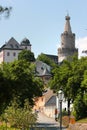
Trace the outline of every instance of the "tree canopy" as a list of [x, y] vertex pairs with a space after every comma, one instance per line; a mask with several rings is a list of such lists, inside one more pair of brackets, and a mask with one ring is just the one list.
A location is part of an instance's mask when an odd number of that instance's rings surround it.
[[56, 68], [54, 68], [52, 72], [53, 74], [52, 81], [51, 79], [50, 84], [51, 88], [56, 90], [57, 91], [62, 87], [65, 94], [65, 97], [69, 97], [73, 99], [76, 97], [77, 93], [81, 88], [82, 91], [86, 90], [86, 86], [87, 86], [86, 82], [86, 78], [87, 64], [87, 58], [82, 58], [78, 60], [76, 59], [72, 59], [74, 60], [70, 62], [70, 61], [65, 60], [61, 65]]
[[29, 50], [22, 50], [19, 54], [18, 56], [18, 60], [25, 60], [29, 62], [34, 62], [35, 60], [34, 53]]
[[[79, 93], [80, 94], [81, 92], [81, 96], [84, 101], [83, 102], [85, 101], [86, 103], [87, 99], [86, 96], [84, 98], [84, 94], [85, 95], [87, 95], [87, 57], [79, 59], [75, 58], [75, 55], [72, 59], [72, 61], [65, 60], [61, 65], [53, 69], [52, 74], [53, 72], [53, 76], [50, 82], [50, 86], [53, 90], [57, 92], [61, 87], [62, 87], [64, 94], [65, 98], [69, 101], [68, 107], [70, 107], [70, 100], [72, 100], [74, 102], [77, 98]], [[87, 107], [87, 104], [85, 103], [85, 107]]]
[[4, 7], [0, 5], [0, 14], [5, 14], [5, 17], [8, 17], [11, 11], [12, 7]]
[[14, 97], [19, 95], [22, 105], [24, 101], [27, 97], [28, 98], [31, 105], [33, 105], [33, 99], [38, 96], [41, 96], [42, 95], [43, 87], [43, 83], [41, 79], [37, 77], [35, 77], [35, 72], [34, 65], [30, 63], [25, 60], [18, 60], [20, 61], [15, 61], [11, 63], [4, 63], [1, 68], [3, 67], [3, 69], [1, 69], [0, 76], [1, 74], [0, 78], [1, 82], [0, 83], [0, 99], [1, 103], [0, 107], [2, 110], [4, 106], [4, 109], [12, 99]]
[[38, 54], [37, 60], [43, 61], [43, 62], [47, 64], [53, 68], [56, 66], [57, 66], [56, 63], [55, 64], [53, 60], [52, 60], [44, 54], [42, 52], [39, 56]]

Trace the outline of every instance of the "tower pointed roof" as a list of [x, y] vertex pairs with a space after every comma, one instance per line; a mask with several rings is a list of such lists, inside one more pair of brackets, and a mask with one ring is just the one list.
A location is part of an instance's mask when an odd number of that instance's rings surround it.
[[65, 25], [64, 32], [68, 32], [66, 33], [70, 34], [72, 33], [70, 22], [70, 18], [68, 14], [67, 15], [65, 18], [66, 22]]

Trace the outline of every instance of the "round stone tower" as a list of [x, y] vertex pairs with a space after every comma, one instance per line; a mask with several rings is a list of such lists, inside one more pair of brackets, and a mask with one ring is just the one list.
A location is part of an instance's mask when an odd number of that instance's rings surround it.
[[75, 34], [73, 33], [72, 32], [70, 24], [70, 18], [68, 15], [65, 17], [66, 23], [65, 24], [64, 31], [61, 35], [61, 46], [62, 47], [58, 48], [58, 61], [59, 63], [63, 61], [63, 60], [69, 58], [67, 57], [74, 55], [72, 54], [78, 53], [78, 49], [75, 48]]

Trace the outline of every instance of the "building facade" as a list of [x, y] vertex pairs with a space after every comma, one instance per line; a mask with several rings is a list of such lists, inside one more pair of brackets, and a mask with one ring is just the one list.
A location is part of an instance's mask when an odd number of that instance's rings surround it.
[[65, 17], [66, 23], [65, 24], [64, 31], [61, 35], [61, 46], [62, 47], [58, 48], [58, 63], [61, 63], [64, 59], [68, 59], [69, 57], [74, 55], [76, 52], [78, 56], [78, 49], [75, 48], [75, 35], [76, 34], [72, 33], [70, 22], [70, 17], [68, 15]]
[[3, 62], [7, 62], [5, 63], [11, 62], [18, 59], [18, 54], [24, 49], [30, 50], [31, 52], [31, 46], [30, 41], [26, 38], [24, 38], [20, 44], [12, 37], [9, 41], [4, 44], [0, 49], [0, 64]]

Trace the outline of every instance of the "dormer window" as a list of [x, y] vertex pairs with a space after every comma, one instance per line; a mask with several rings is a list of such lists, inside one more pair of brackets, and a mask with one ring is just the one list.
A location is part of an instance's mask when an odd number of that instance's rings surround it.
[[10, 44], [11, 48], [13, 48], [13, 46], [14, 45]]
[[41, 66], [41, 70], [44, 70], [43, 66]]
[[15, 47], [18, 48], [20, 47], [16, 44]]

